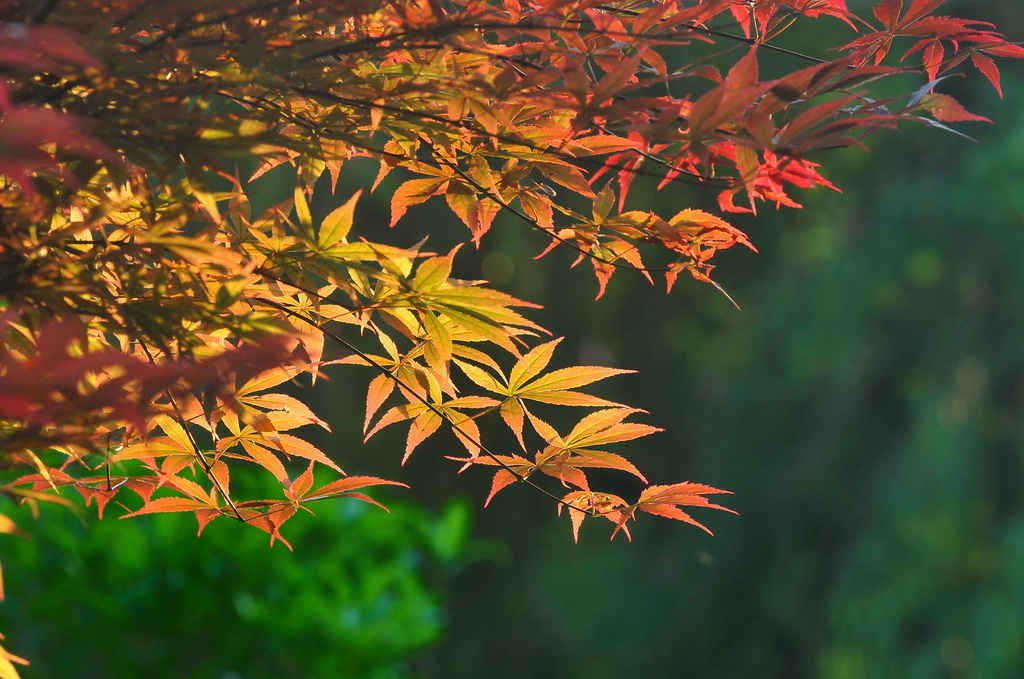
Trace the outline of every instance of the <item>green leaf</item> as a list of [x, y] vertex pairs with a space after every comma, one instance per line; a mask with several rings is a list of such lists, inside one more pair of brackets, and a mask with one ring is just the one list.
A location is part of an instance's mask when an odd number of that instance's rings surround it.
[[301, 186], [297, 186], [294, 192], [294, 207], [301, 231], [309, 244], [318, 243], [313, 230], [313, 221], [308, 202], [304, 191]]
[[350, 199], [327, 215], [321, 223], [318, 245], [321, 249], [325, 250], [341, 242], [346, 238], [352, 227], [356, 203], [361, 196], [362, 190], [358, 190]]

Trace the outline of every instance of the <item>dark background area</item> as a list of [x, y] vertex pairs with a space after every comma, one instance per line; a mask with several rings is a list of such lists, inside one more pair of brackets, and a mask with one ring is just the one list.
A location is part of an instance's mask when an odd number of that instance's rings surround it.
[[[391, 517], [367, 507], [322, 506], [316, 519], [292, 521], [286, 533], [297, 551], [266, 547], [263, 534], [216, 523], [197, 541], [189, 517], [149, 517], [122, 522], [80, 521], [51, 510], [31, 525], [34, 543], [4, 537], [0, 547], [8, 593], [0, 618], [10, 649], [33, 660], [24, 677], [282, 677], [605, 678], [633, 676], [709, 679], [978, 679], [1024, 675], [1024, 68], [1003, 62], [1003, 101], [979, 75], [942, 84], [971, 110], [995, 121], [959, 126], [978, 143], [926, 126], [872, 136], [869, 154], [857, 149], [821, 155], [826, 175], [844, 191], [796, 192], [805, 208], [738, 218], [761, 254], [734, 249], [721, 255], [715, 277], [743, 309], [739, 312], [713, 287], [681, 279], [671, 296], [628, 272], [618, 273], [601, 301], [587, 264], [571, 270], [572, 253], [557, 251], [537, 261], [543, 238], [511, 220], [500, 220], [479, 251], [459, 254], [460, 276], [489, 278], [502, 289], [545, 306], [532, 317], [564, 340], [554, 358], [562, 365], [595, 363], [639, 370], [601, 386], [599, 395], [649, 410], [643, 420], [667, 429], [624, 450], [655, 484], [692, 480], [734, 491], [724, 502], [741, 516], [707, 512], [697, 515], [716, 536], [650, 516], [633, 527], [633, 541], [608, 541], [610, 523], [584, 524], [579, 545], [547, 499], [525, 487], [508, 488], [483, 511], [490, 476], [443, 460], [453, 442], [438, 436], [400, 467], [403, 431], [385, 431], [364, 448], [358, 435], [366, 376], [343, 370], [316, 395], [314, 407], [337, 432], [322, 444], [347, 462], [346, 469], [410, 482], [412, 491], [388, 494]], [[442, 203], [414, 208], [388, 238], [409, 245], [431, 229], [430, 247], [441, 252], [466, 236]], [[1024, 9], [1014, 0], [948, 2], [948, 12], [993, 21], [1010, 37], [1023, 39]], [[714, 195], [693, 186], [635, 196], [663, 213], [713, 203]], [[386, 190], [361, 215], [367, 232], [387, 221]], [[630, 482], [609, 475], [610, 490], [634, 495]]]

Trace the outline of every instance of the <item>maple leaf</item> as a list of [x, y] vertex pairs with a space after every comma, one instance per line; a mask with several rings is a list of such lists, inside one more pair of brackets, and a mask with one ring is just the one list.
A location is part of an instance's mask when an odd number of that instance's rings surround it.
[[636, 371], [595, 366], [580, 366], [560, 369], [547, 373], [543, 373], [561, 339], [557, 339], [535, 347], [522, 356], [510, 372], [507, 378], [499, 373], [495, 374], [466, 361], [455, 361], [469, 379], [482, 388], [503, 398], [499, 411], [506, 424], [516, 436], [523, 448], [523, 427], [527, 412], [525, 402], [530, 401], [558, 405], [581, 406], [619, 406], [619, 404], [576, 391], [577, 388], [615, 375], [632, 373]]
[[307, 469], [294, 480], [285, 485], [286, 497], [298, 506], [302, 504], [326, 499], [342, 497], [349, 497], [370, 503], [389, 511], [385, 506], [362, 493], [355, 493], [354, 491], [371, 486], [386, 485], [394, 485], [408, 488], [406, 484], [376, 477], [362, 476], [352, 476], [331, 482], [314, 489], [313, 465], [311, 462]]
[[252, 460], [269, 471], [280, 481], [287, 481], [288, 475], [279, 456], [304, 458], [329, 467], [340, 473], [345, 473], [338, 465], [319, 449], [301, 438], [292, 435], [281, 433], [281, 429], [287, 429], [291, 426], [300, 426], [306, 423], [304, 418], [294, 418], [298, 421], [287, 422], [279, 429], [277, 425], [283, 422], [281, 418], [276, 412], [272, 411], [254, 419], [244, 427], [232, 413], [226, 413], [223, 419], [232, 435], [217, 439], [216, 448], [218, 455], [230, 451], [236, 446], [240, 446]]
[[583, 469], [591, 468], [617, 469], [631, 474], [646, 483], [646, 477], [625, 457], [593, 448], [611, 443], [631, 440], [662, 430], [648, 425], [622, 422], [637, 410], [625, 408], [599, 410], [583, 418], [566, 437], [561, 437], [550, 425], [529, 413], [532, 426], [545, 441], [547, 445], [535, 453], [533, 462], [519, 455], [502, 455], [472, 456], [468, 458], [448, 458], [465, 462], [463, 469], [475, 464], [500, 467], [493, 478], [490, 492], [485, 502], [485, 507], [498, 492], [514, 482], [527, 479], [537, 471], [558, 479], [565, 485], [572, 485], [585, 490], [590, 489]]
[[[889, 51], [896, 36], [913, 36], [922, 38], [905, 52], [901, 60], [918, 51], [922, 52], [923, 65], [929, 80], [935, 80], [938, 74], [963, 60], [969, 53], [975, 66], [989, 80], [1001, 97], [1002, 93], [998, 68], [987, 55], [1017, 58], [1024, 58], [1024, 48], [1008, 42], [1002, 35], [991, 30], [990, 23], [931, 15], [945, 0], [913, 0], [904, 13], [902, 0], [883, 0], [874, 9], [875, 16], [883, 25], [884, 30], [862, 36], [844, 47], [866, 57], [873, 57], [876, 64], [880, 63]], [[945, 60], [946, 44], [955, 53], [960, 52], [961, 43], [974, 43], [967, 53]]]
[[630, 511], [622, 514], [618, 519], [616, 530], [624, 527], [627, 520], [634, 517], [636, 509], [649, 513], [686, 522], [700, 528], [708, 533], [712, 534], [708, 528], [694, 519], [678, 507], [687, 506], [704, 507], [739, 514], [733, 510], [710, 502], [704, 495], [722, 493], [731, 494], [731, 492], [700, 484], [685, 482], [669, 485], [657, 485], [646, 488]]
[[646, 483], [646, 477], [625, 457], [595, 449], [599, 446], [636, 439], [663, 430], [649, 425], [622, 422], [631, 414], [642, 411], [626, 408], [617, 408], [596, 411], [583, 418], [568, 435], [562, 437], [549, 425], [531, 414], [530, 419], [534, 428], [548, 445], [536, 454], [535, 469], [566, 482], [588, 490], [586, 478], [581, 470], [587, 468], [617, 469], [630, 473]]
[[991, 56], [1018, 58], [1024, 58], [1024, 46], [1010, 43], [997, 34], [986, 34], [985, 38], [979, 39], [977, 45], [970, 50], [970, 54], [973, 65], [986, 77], [996, 90], [1001, 98], [1003, 94], [999, 70]]
[[952, 97], [948, 95], [933, 92], [923, 96], [913, 110], [921, 110], [929, 112], [935, 119], [944, 122], [980, 121], [992, 122], [987, 118], [973, 114], [968, 111]]

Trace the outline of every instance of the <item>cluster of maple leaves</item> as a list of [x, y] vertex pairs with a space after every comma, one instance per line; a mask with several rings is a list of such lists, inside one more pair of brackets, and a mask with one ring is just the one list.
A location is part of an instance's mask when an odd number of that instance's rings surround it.
[[[569, 513], [575, 535], [586, 516], [604, 516], [618, 533], [640, 511], [698, 524], [681, 506], [714, 507], [705, 496], [725, 491], [694, 483], [648, 486], [632, 501], [591, 488], [587, 469], [618, 469], [648, 482], [629, 460], [604, 448], [658, 431], [631, 419], [641, 411], [578, 390], [624, 370], [590, 366], [548, 369], [557, 343], [522, 313], [532, 305], [478, 282], [451, 278], [454, 251], [443, 255], [377, 243], [355, 218], [360, 192], [349, 193], [329, 215], [314, 216], [309, 200], [316, 185], [336, 193], [345, 163], [364, 157], [380, 162], [374, 189], [391, 173], [401, 181], [390, 197], [392, 227], [416, 204], [442, 198], [478, 244], [502, 211], [592, 263], [602, 293], [613, 273], [622, 268], [665, 275], [669, 288], [683, 271], [709, 283], [714, 254], [733, 245], [754, 246], [724, 215], [766, 203], [796, 207], [791, 188], [832, 187], [808, 153], [856, 144], [878, 129], [913, 120], [935, 126], [979, 119], [936, 88], [951, 70], [968, 61], [1000, 91], [996, 58], [1024, 56], [990, 25], [936, 14], [943, 0], [880, 0], [867, 17], [852, 13], [843, 0], [257, 0], [219, 4], [210, 0], [11, 0], [0, 4], [0, 297], [6, 348], [0, 354], [0, 456], [16, 474], [0, 491], [21, 501], [65, 501], [59, 490], [72, 487], [101, 508], [115, 500], [131, 515], [175, 511], [194, 512], [202, 526], [217, 517], [234, 517], [282, 539], [280, 525], [309, 503], [395, 482], [345, 474], [335, 459], [291, 432], [326, 423], [278, 386], [348, 363], [371, 367], [365, 422], [366, 438], [392, 424], [409, 426], [405, 457], [439, 429], [449, 428], [466, 451], [465, 466], [496, 466], [490, 497], [510, 484], [551, 476], [568, 492], [550, 495]], [[668, 217], [631, 207], [630, 188], [638, 181], [697, 183], [718, 191], [720, 214], [687, 207]], [[826, 57], [799, 54], [774, 45], [781, 33], [827, 20], [844, 22], [853, 39]], [[266, 470], [281, 484], [281, 499], [242, 499], [232, 495], [229, 472], [248, 467]], [[289, 200], [253, 209], [253, 181], [281, 166], [293, 168], [297, 188]], [[494, 451], [482, 442], [478, 420], [492, 415], [510, 427], [520, 451]], [[922, 73], [902, 98], [875, 98], [867, 88], [876, 80]], [[570, 427], [555, 427], [539, 417], [551, 405], [593, 409]], [[798, 70], [762, 76], [764, 56], [775, 51], [793, 60]], [[313, 469], [334, 472], [334, 480], [318, 485]], [[0, 516], [0, 533], [18, 530]]]

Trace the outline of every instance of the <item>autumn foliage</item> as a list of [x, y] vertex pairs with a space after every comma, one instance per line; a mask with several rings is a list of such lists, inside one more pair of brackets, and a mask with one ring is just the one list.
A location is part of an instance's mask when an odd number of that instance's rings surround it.
[[[557, 342], [527, 316], [531, 303], [451, 273], [456, 251], [430, 253], [427, 226], [400, 248], [374, 241], [380, 225], [360, 222], [358, 201], [390, 175], [400, 182], [390, 195], [391, 225], [416, 230], [412, 205], [444, 202], [479, 244], [502, 211], [592, 265], [601, 292], [620, 268], [663, 277], [670, 289], [681, 272], [710, 283], [715, 254], [736, 245], [755, 247], [725, 216], [768, 205], [799, 207], [792, 190], [832, 185], [819, 171], [817, 151], [855, 145], [877, 130], [915, 122], [938, 127], [979, 119], [938, 89], [954, 68], [974, 68], [1000, 91], [996, 58], [1024, 56], [989, 24], [938, 15], [943, 0], [884, 0], [859, 16], [841, 0], [386, 0], [271, 0], [239, 2], [123, 0], [8, 0], [0, 5], [0, 320], [6, 340], [0, 355], [0, 455], [9, 474], [0, 490], [17, 501], [67, 503], [70, 488], [102, 510], [113, 502], [125, 517], [156, 512], [193, 512], [202, 527], [220, 516], [244, 521], [283, 541], [281, 525], [316, 499], [364, 496], [361, 489], [395, 481], [345, 474], [343, 461], [305, 441], [295, 430], [328, 425], [281, 385], [361, 365], [367, 385], [365, 437], [393, 424], [408, 428], [404, 457], [442, 429], [461, 451], [447, 456], [493, 472], [490, 497], [516, 482], [537, 487], [569, 515], [575, 535], [586, 517], [605, 517], [616, 534], [642, 511], [702, 526], [682, 507], [716, 507], [706, 497], [723, 491], [697, 483], [653, 484], [612, 446], [659, 431], [636, 420], [644, 411], [591, 394], [592, 384], [628, 371], [598, 366], [555, 366]], [[699, 184], [717, 193], [719, 213], [684, 206], [673, 216], [635, 208], [629, 192], [639, 182]], [[779, 35], [813, 28], [817, 22], [840, 22], [850, 41], [805, 56], [774, 45]], [[293, 169], [295, 192], [284, 202], [260, 205], [252, 183], [281, 166]], [[628, 500], [591, 487], [587, 473], [594, 468], [623, 470], [646, 488]], [[230, 479], [251, 469], [271, 474], [282, 488], [279, 498], [237, 498]], [[340, 177], [346, 164], [361, 157], [380, 163], [376, 183], [356, 190]], [[503, 421], [518, 448], [507, 451], [482, 440], [480, 421]], [[332, 212], [313, 214], [313, 188], [338, 195]], [[900, 98], [872, 94], [876, 81], [899, 82]], [[19, 530], [0, 516], [0, 532]]]

